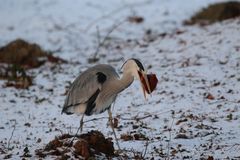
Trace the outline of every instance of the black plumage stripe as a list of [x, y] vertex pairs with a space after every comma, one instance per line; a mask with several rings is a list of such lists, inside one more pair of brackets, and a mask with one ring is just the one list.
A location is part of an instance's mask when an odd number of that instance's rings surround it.
[[102, 84], [106, 81], [107, 77], [104, 73], [100, 72], [98, 72], [96, 73], [97, 77], [97, 81], [101, 84]]
[[[137, 65], [141, 71], [145, 71], [145, 70], [142, 64], [138, 59], [132, 58], [130, 59], [133, 60]], [[127, 60], [122, 66], [121, 69], [125, 64], [126, 62], [127, 64]]]
[[134, 60], [136, 64], [137, 64], [140, 69], [140, 70], [144, 71], [144, 68], [142, 64], [138, 59], [132, 58], [132, 60]]
[[110, 106], [100, 111], [99, 113], [102, 113], [107, 110], [110, 109], [111, 105]]
[[82, 103], [77, 103], [77, 104], [65, 106], [62, 110], [61, 114], [66, 113], [64, 114], [70, 115], [74, 113], [68, 111], [68, 108], [77, 106]]
[[99, 93], [100, 93], [100, 89], [98, 89], [90, 98], [87, 102], [87, 105], [86, 109], [85, 114], [86, 115], [90, 116], [92, 114], [92, 110], [95, 108], [96, 104], [95, 102], [97, 97], [98, 97]]

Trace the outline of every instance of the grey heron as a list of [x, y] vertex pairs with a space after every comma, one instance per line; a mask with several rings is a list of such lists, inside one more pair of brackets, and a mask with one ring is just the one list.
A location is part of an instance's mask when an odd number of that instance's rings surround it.
[[115, 69], [111, 66], [106, 64], [102, 64], [96, 65], [86, 70], [74, 80], [69, 89], [62, 111], [62, 113], [71, 114], [82, 114], [82, 117], [80, 121], [80, 128], [82, 132], [84, 114], [85, 115], [89, 116], [93, 114], [98, 114], [108, 110], [110, 125], [112, 129], [119, 149], [120, 149], [114, 129], [112, 120], [111, 105], [115, 100], [118, 94], [125, 89], [131, 85], [134, 80], [134, 78], [140, 80], [144, 95], [149, 94], [157, 86], [154, 86], [152, 90], [152, 86], [149, 82], [149, 79], [142, 64], [139, 60], [133, 58], [128, 60], [122, 65], [123, 74], [121, 78], [120, 78]]

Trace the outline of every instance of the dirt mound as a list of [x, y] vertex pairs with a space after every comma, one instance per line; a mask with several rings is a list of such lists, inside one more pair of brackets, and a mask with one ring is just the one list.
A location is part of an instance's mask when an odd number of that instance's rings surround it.
[[29, 43], [21, 39], [17, 39], [17, 40], [11, 42], [5, 46], [0, 48], [0, 63], [7, 63], [5, 64], [1, 64], [0, 67], [0, 79], [8, 80], [7, 81], [4, 87], [13, 87], [23, 89], [27, 89], [31, 84], [32, 86], [33, 77], [26, 72], [26, 69], [38, 67], [48, 61], [48, 62], [57, 63], [65, 63], [66, 61], [60, 58], [56, 57], [55, 57], [48, 52], [42, 50], [39, 45]]
[[216, 22], [222, 21], [228, 19], [235, 18], [240, 16], [240, 2], [236, 2], [232, 1], [233, 2], [225, 2], [213, 4], [195, 14], [191, 19], [184, 22], [184, 24], [189, 25], [195, 24], [197, 23], [203, 25], [210, 24]]
[[47, 61], [54, 62], [58, 63], [65, 62], [65, 61], [59, 58], [53, 56], [47, 52], [42, 50], [39, 45], [33, 43], [33, 44], [27, 42], [21, 39], [17, 39], [17, 40], [11, 42], [5, 46], [0, 48], [0, 62], [3, 63], [18, 65], [24, 68], [33, 68], [38, 67], [43, 64]]
[[77, 136], [73, 142], [71, 143], [72, 139], [74, 136], [73, 135], [65, 134], [61, 136], [57, 137], [46, 145], [44, 149], [42, 149], [36, 150], [36, 155], [37, 155], [42, 158], [44, 158], [48, 156], [56, 156], [61, 159], [78, 158], [83, 158], [85, 159], [94, 158], [98, 156], [104, 156], [105, 158], [109, 158], [113, 156], [114, 156], [114, 151], [113, 142], [109, 139], [104, 137], [104, 136], [101, 132], [97, 131], [91, 131], [87, 133]]

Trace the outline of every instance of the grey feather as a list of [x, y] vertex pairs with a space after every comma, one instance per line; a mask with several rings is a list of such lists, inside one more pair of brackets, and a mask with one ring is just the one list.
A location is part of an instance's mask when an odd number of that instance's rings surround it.
[[[85, 107], [84, 112], [84, 114], [86, 109], [87, 111], [87, 104], [89, 100], [94, 94], [98, 90], [99, 90], [99, 94], [97, 96], [101, 96], [102, 88], [102, 86], [110, 82], [115, 79], [118, 79], [119, 77], [114, 68], [109, 65], [101, 64], [88, 69], [81, 74], [81, 75], [76, 78], [70, 87], [64, 104], [62, 112], [69, 113], [74, 113], [74, 107]], [[91, 112], [88, 112], [89, 116], [92, 112], [98, 112], [98, 109], [91, 108]], [[102, 74], [101, 76], [103, 77], [98, 77], [100, 72], [101, 73], [107, 76], [105, 80]], [[94, 101], [99, 101], [96, 96]], [[106, 107], [104, 106], [100, 106], [100, 110], [102, 110], [101, 107]], [[91, 102], [92, 104], [96, 102]]]

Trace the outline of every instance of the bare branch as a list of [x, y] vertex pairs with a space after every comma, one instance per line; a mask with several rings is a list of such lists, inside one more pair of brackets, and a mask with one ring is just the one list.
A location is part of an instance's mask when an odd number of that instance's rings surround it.
[[104, 46], [104, 45], [106, 41], [109, 37], [112, 32], [121, 25], [125, 22], [126, 22], [126, 20], [122, 20], [124, 21], [121, 21], [118, 23], [112, 26], [112, 27], [107, 33], [102, 40], [102, 41], [99, 40], [100, 36], [99, 30], [97, 27], [97, 32], [98, 36], [97, 36], [99, 44], [98, 45], [95, 52], [94, 51], [94, 55], [93, 58], [89, 59], [90, 64], [92, 61], [93, 63], [99, 60], [97, 58], [97, 54], [98, 54], [101, 47]]
[[89, 31], [93, 26], [102, 20], [107, 18], [110, 19], [111, 19], [111, 17], [118, 13], [128, 9], [132, 10], [133, 7], [142, 6], [144, 6], [151, 3], [151, 0], [146, 0], [146, 1], [134, 3], [129, 4], [125, 4], [114, 10], [113, 10], [110, 12], [96, 19], [89, 24], [87, 26], [85, 30], [83, 31], [85, 32]]
[[170, 158], [170, 144], [172, 136], [171, 131], [172, 131], [172, 127], [174, 122], [174, 117], [173, 117], [171, 125], [169, 129], [168, 128], [169, 134], [169, 138], [167, 148], [168, 149], [167, 152], [167, 160], [171, 159]]
[[144, 159], [146, 155], [148, 146], [149, 144], [149, 140], [147, 140], [145, 145], [145, 149], [142, 155], [143, 160]]
[[14, 120], [15, 123], [14, 123], [12, 132], [10, 137], [8, 141], [8, 145], [7, 147], [10, 151], [10, 143], [14, 134], [15, 128], [16, 130], [16, 120]]

